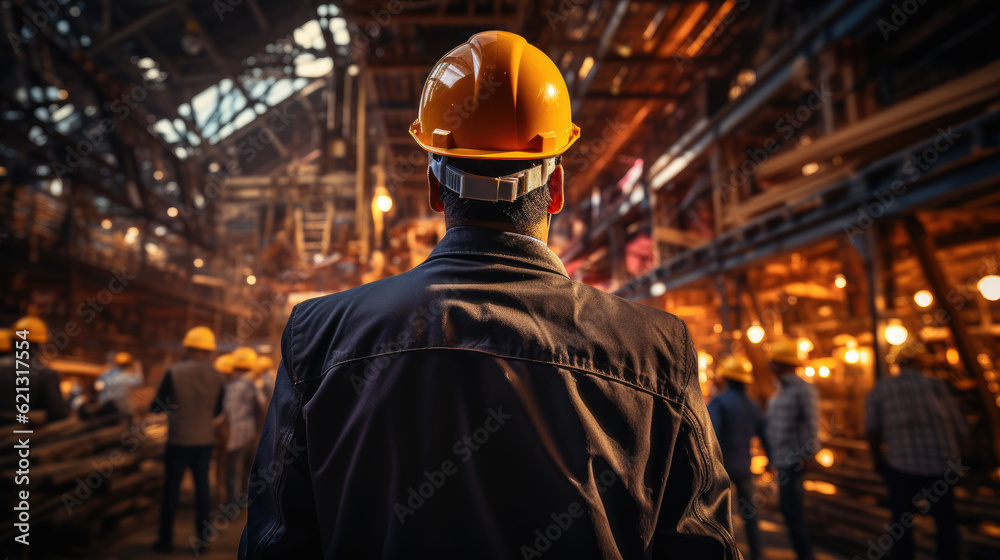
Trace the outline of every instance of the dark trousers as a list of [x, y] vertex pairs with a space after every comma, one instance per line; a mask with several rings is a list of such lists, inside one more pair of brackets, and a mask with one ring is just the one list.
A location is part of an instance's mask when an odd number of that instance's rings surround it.
[[195, 535], [200, 539], [208, 523], [211, 506], [211, 495], [209, 483], [209, 468], [213, 445], [199, 446], [184, 446], [167, 444], [164, 457], [165, 469], [165, 483], [162, 502], [159, 537], [159, 542], [168, 545], [173, 543], [173, 527], [178, 507], [181, 482], [185, 472], [189, 467], [192, 471], [195, 489], [196, 503]]
[[252, 443], [227, 452], [226, 469], [226, 489], [228, 502], [237, 504], [241, 508], [246, 506], [245, 496], [239, 496], [246, 491], [250, 468], [253, 460], [254, 448]]
[[754, 486], [752, 474], [731, 479], [736, 488], [736, 501], [739, 505], [738, 510], [743, 522], [750, 551], [750, 560], [756, 560], [762, 557], [761, 535], [758, 527], [757, 518], [758, 514], [757, 510], [753, 505]]
[[779, 496], [779, 506], [787, 526], [790, 540], [798, 560], [813, 560], [814, 556], [804, 513], [804, 505], [803, 474], [801, 470], [794, 467], [778, 468]]
[[912, 560], [915, 556], [915, 549], [913, 532], [914, 522], [913, 514], [918, 512], [918, 508], [914, 503], [917, 496], [923, 496], [929, 506], [923, 506], [919, 513], [931, 515], [935, 519], [936, 535], [936, 556], [940, 559], [957, 559], [962, 557], [961, 548], [961, 541], [954, 497], [953, 486], [940, 477], [914, 475], [903, 473], [887, 467], [885, 472], [888, 494], [888, 502], [892, 517], [891, 525], [896, 532], [890, 555], [893, 560]]

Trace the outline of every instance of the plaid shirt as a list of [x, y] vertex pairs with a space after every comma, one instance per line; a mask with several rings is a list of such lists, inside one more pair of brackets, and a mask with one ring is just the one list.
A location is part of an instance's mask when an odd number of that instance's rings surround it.
[[818, 406], [818, 392], [815, 387], [796, 375], [788, 375], [782, 379], [782, 389], [768, 404], [766, 419], [766, 439], [765, 444], [770, 461], [776, 468], [789, 468], [798, 465], [800, 461], [809, 461], [819, 449], [818, 429], [819, 425]]
[[899, 376], [880, 379], [868, 396], [866, 402], [866, 431], [880, 434], [888, 448], [885, 460], [892, 469], [912, 475], [929, 476], [939, 476], [948, 468], [947, 462], [959, 460], [959, 442], [968, 435], [968, 427], [962, 414], [946, 383], [942, 380], [924, 376], [917, 368], [903, 368]]
[[100, 375], [97, 380], [104, 384], [98, 394], [98, 403], [103, 404], [114, 401], [120, 412], [131, 413], [130, 392], [131, 388], [141, 385], [143, 381], [140, 376], [125, 370], [116, 364]]
[[257, 394], [255, 386], [248, 374], [243, 374], [232, 379], [226, 386], [224, 398], [224, 409], [227, 415], [230, 429], [227, 445], [227, 451], [233, 451], [243, 447], [252, 442], [257, 435]]

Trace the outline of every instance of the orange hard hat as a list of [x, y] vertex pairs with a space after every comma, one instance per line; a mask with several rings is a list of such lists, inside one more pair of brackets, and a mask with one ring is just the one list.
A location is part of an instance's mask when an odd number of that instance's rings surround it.
[[260, 355], [256, 361], [254, 370], [257, 372], [261, 372], [269, 370], [273, 368], [275, 364], [272, 358], [268, 356], [264, 355]]
[[117, 352], [114, 357], [114, 363], [117, 365], [121, 365], [123, 366], [131, 364], [133, 362], [133, 358], [131, 354], [127, 352]]
[[565, 82], [558, 68], [547, 55], [518, 35], [503, 31], [485, 31], [477, 34], [445, 55], [434, 67], [425, 83], [420, 101], [418, 118], [408, 131], [422, 148], [435, 154], [463, 158], [514, 160], [533, 160], [553, 157], [566, 151], [580, 136], [580, 129], [571, 121], [571, 103]]

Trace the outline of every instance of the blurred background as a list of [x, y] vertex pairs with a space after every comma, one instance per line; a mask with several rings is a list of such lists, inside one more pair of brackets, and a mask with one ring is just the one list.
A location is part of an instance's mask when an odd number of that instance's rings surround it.
[[[946, 380], [972, 432], [961, 452], [970, 467], [954, 491], [969, 558], [1000, 557], [1000, 345], [1000, 6], [989, 0], [746, 0], [657, 2], [629, 0], [347, 0], [340, 2], [249, 0], [2, 0], [0, 20], [0, 327], [27, 315], [43, 320], [51, 334], [41, 356], [56, 373], [72, 415], [35, 440], [31, 557], [139, 557], [157, 517], [164, 421], [147, 410], [161, 375], [182, 355], [181, 338], [194, 325], [210, 326], [223, 354], [245, 345], [278, 362], [277, 343], [292, 304], [408, 270], [423, 261], [444, 233], [443, 219], [427, 207], [426, 155], [409, 137], [424, 80], [437, 59], [476, 32], [495, 28], [519, 33], [547, 53], [564, 73], [583, 138], [565, 155], [567, 206], [553, 221], [549, 243], [574, 279], [678, 315], [685, 320], [698, 347], [705, 398], [713, 396], [714, 367], [727, 352], [748, 356], [758, 376], [749, 393], [763, 405], [776, 389], [764, 355], [777, 337], [795, 337], [806, 363], [798, 373], [819, 390], [822, 448], [805, 480], [807, 517], [816, 542], [828, 557], [875, 556], [870, 546], [886, 529], [885, 489], [864, 442], [864, 398], [877, 379], [894, 375], [899, 351], [919, 341], [926, 374]], [[129, 417], [94, 414], [95, 381], [119, 352], [130, 352], [142, 384], [129, 390]], [[761, 514], [771, 557], [791, 558], [778, 515], [770, 505]], [[120, 449], [127, 459], [84, 498], [80, 482]], [[213, 554], [232, 558], [243, 518], [228, 521]], [[774, 482], [763, 457], [753, 463], [765, 500], [775, 503]], [[932, 549], [933, 523], [921, 518], [918, 543], [923, 555]], [[14, 537], [13, 517], [0, 528], [3, 539]], [[123, 429], [142, 444], [132, 451]]]

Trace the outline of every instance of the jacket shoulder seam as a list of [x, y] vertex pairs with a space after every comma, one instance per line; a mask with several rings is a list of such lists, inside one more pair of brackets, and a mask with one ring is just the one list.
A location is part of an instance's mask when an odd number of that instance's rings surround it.
[[630, 382], [599, 370], [583, 367], [524, 357], [512, 356], [495, 352], [474, 348], [436, 347], [420, 347], [373, 354], [341, 360], [327, 367], [322, 374], [293, 382], [296, 385], [323, 378], [334, 369], [339, 366], [349, 363], [367, 359], [402, 353], [435, 350], [472, 352], [491, 356], [508, 360], [537, 363], [559, 368], [574, 370], [599, 377], [622, 384], [643, 392], [683, 406], [683, 400], [668, 396]]

